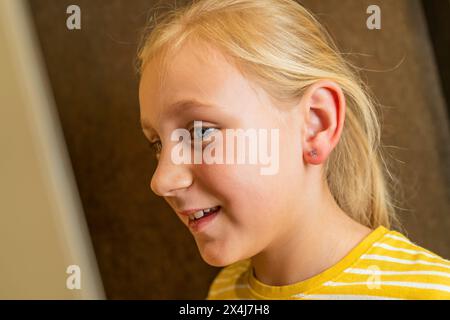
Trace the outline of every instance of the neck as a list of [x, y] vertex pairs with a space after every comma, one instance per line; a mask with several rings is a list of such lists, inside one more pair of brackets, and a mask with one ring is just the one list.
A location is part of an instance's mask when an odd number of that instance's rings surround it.
[[358, 223], [350, 218], [339, 208], [327, 186], [321, 196], [316, 202], [314, 207], [310, 205], [307, 214], [298, 214], [294, 216], [294, 223], [289, 223], [293, 226], [272, 243], [264, 250], [252, 258], [252, 263], [256, 278], [267, 285], [279, 286], [293, 284], [310, 278], [330, 268], [344, 257], [360, 242], [369, 234], [372, 230]]

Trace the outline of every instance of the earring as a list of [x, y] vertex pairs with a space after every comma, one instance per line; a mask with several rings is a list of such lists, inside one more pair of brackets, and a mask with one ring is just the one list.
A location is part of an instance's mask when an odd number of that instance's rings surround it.
[[312, 158], [313, 156], [313, 158], [317, 157], [318, 154], [317, 153], [316, 149], [312, 149], [309, 153]]

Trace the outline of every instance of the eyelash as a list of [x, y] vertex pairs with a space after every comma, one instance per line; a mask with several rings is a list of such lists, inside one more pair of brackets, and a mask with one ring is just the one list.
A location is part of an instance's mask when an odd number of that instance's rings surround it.
[[159, 140], [152, 142], [148, 142], [150, 147], [154, 153], [158, 156], [161, 151], [162, 147], [161, 141]]
[[[212, 129], [217, 130], [217, 128], [213, 127], [203, 127], [202, 125], [201, 130], [204, 131], [202, 130], [207, 130]], [[193, 132], [195, 128], [191, 128], [189, 131], [191, 134], [191, 139], [192, 139], [196, 138], [193, 136], [194, 132]], [[199, 138], [203, 139], [206, 137], [202, 134], [203, 135]]]
[[[162, 144], [160, 140], [157, 140], [153, 142], [148, 142], [150, 148], [152, 149], [158, 159], [160, 153], [162, 149]], [[201, 130], [207, 130], [211, 129], [218, 130], [218, 128], [212, 127], [204, 127], [202, 126]], [[189, 130], [189, 131], [191, 135], [191, 139], [194, 139], [193, 135], [194, 131], [193, 133], [194, 127]], [[202, 139], [204, 139], [206, 137], [202, 135]]]

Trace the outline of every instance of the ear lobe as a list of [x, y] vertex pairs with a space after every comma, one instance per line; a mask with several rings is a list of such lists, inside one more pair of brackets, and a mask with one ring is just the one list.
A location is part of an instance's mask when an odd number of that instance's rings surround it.
[[322, 163], [326, 160], [328, 156], [331, 151], [327, 142], [326, 132], [322, 131], [314, 134], [310, 141], [305, 144], [304, 153], [304, 157], [306, 162], [314, 165], [318, 165]]

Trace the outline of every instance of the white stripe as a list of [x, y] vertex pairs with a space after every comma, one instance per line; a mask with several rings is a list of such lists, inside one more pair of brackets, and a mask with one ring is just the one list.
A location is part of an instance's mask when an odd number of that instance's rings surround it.
[[448, 264], [444, 264], [431, 262], [423, 260], [408, 260], [395, 258], [386, 256], [370, 254], [365, 254], [361, 256], [361, 259], [371, 260], [375, 260], [393, 262], [404, 264], [421, 264], [426, 265], [437, 266], [441, 267], [448, 268], [450, 269], [450, 265]]
[[250, 288], [249, 287], [248, 285], [234, 285], [220, 289], [210, 291], [209, 294], [210, 296], [219, 294], [236, 289], [246, 288]]
[[297, 298], [313, 299], [334, 300], [403, 300], [399, 298], [397, 298], [381, 296], [359, 295], [343, 294], [312, 294], [308, 295], [302, 294], [298, 294], [298, 295], [291, 296]]
[[376, 270], [364, 269], [350, 268], [343, 271], [346, 273], [356, 274], [371, 275], [430, 275], [441, 276], [450, 278], [450, 273], [443, 272], [437, 271], [388, 271]]
[[408, 239], [407, 238], [394, 235], [390, 234], [386, 234], [385, 237], [387, 237], [397, 240], [402, 241], [409, 244], [413, 244], [416, 245]]
[[[387, 234], [384, 236], [397, 240], [402, 241], [418, 248], [423, 249], [422, 247], [406, 238], [394, 235], [388, 234]], [[450, 262], [449, 260], [439, 256], [440, 255], [434, 254], [433, 258], [434, 257], [443, 260], [447, 262]], [[423, 251], [418, 251], [420, 252], [426, 255], [427, 254], [431, 254]]]
[[238, 278], [242, 275], [240, 272], [239, 274], [231, 276], [225, 277], [227, 278], [222, 278], [216, 279], [215, 278], [214, 283], [219, 283], [228, 282], [232, 280], [236, 280]]
[[[443, 291], [450, 292], [450, 286], [448, 286], [437, 284], [424, 283], [412, 282], [390, 281], [377, 281], [376, 284], [388, 286], [392, 286], [407, 287], [419, 289], [431, 289]], [[363, 285], [367, 285], [368, 283], [367, 281], [361, 282], [334, 282], [331, 281], [324, 283], [324, 286], [344, 286]]]
[[423, 251], [419, 251], [408, 249], [394, 247], [390, 245], [382, 243], [375, 243], [373, 246], [382, 248], [393, 251], [398, 251], [407, 253], [412, 254], [420, 254], [433, 258], [441, 260], [445, 260], [444, 259], [436, 255]]
[[222, 274], [234, 273], [235, 272], [244, 271], [248, 269], [248, 267], [238, 267], [240, 268], [235, 267], [234, 268], [226, 269], [225, 268], [222, 272]]

